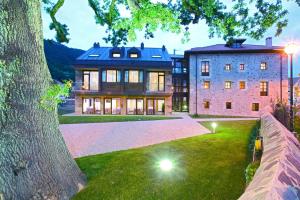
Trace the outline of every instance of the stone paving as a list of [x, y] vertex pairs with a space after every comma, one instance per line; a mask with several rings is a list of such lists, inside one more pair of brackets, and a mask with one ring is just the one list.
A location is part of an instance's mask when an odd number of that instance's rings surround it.
[[211, 131], [202, 126], [202, 125], [185, 114], [181, 114], [182, 119], [163, 120], [151, 121], [121, 122], [99, 123], [73, 124], [64, 124], [59, 126], [67, 145], [73, 157], [80, 157], [90, 155], [135, 148], [156, 144], [173, 140], [190, 137], [208, 133]]

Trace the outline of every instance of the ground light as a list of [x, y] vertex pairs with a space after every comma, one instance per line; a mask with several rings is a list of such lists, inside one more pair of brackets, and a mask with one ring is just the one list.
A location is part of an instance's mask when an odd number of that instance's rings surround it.
[[162, 160], [159, 162], [159, 166], [162, 171], [167, 171], [165, 172], [172, 170], [173, 166], [173, 163], [168, 159], [163, 159], [165, 160]]
[[217, 125], [217, 123], [213, 122], [212, 124], [211, 122], [211, 126], [213, 129], [213, 133], [217, 132], [216, 131]]

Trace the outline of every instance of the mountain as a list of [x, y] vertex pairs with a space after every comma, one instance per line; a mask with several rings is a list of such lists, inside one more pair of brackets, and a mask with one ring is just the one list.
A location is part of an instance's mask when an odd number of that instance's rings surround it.
[[85, 52], [85, 51], [80, 49], [70, 48], [66, 46], [56, 42], [52, 40], [44, 40], [44, 49], [47, 62], [51, 75], [53, 79], [61, 81], [66, 80], [70, 80], [70, 79], [74, 81], [75, 75], [72, 65], [76, 58]]

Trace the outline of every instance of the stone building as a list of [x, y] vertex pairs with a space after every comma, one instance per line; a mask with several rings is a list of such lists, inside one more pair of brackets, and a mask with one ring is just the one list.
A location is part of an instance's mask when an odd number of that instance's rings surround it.
[[172, 113], [172, 61], [164, 45], [162, 48], [145, 48], [143, 42], [139, 48], [133, 47], [100, 47], [99, 43], [95, 43], [94, 46], [87, 51], [77, 59], [74, 65], [75, 71], [75, 113], [80, 114], [88, 114], [137, 115], [167, 115]]
[[193, 48], [185, 52], [185, 58], [188, 59], [190, 73], [190, 87], [189, 110], [190, 114], [228, 115], [235, 116], [259, 116], [264, 107], [272, 104], [278, 101], [288, 101], [288, 60], [283, 47], [272, 45], [272, 38], [266, 38], [266, 45], [255, 45], [243, 44], [246, 39], [236, 39], [232, 40], [226, 44], [220, 44], [203, 47]]

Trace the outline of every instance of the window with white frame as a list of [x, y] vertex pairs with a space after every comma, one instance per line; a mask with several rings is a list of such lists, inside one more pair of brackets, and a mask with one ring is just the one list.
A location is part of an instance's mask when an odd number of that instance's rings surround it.
[[231, 89], [232, 87], [232, 81], [225, 81], [225, 89]]

